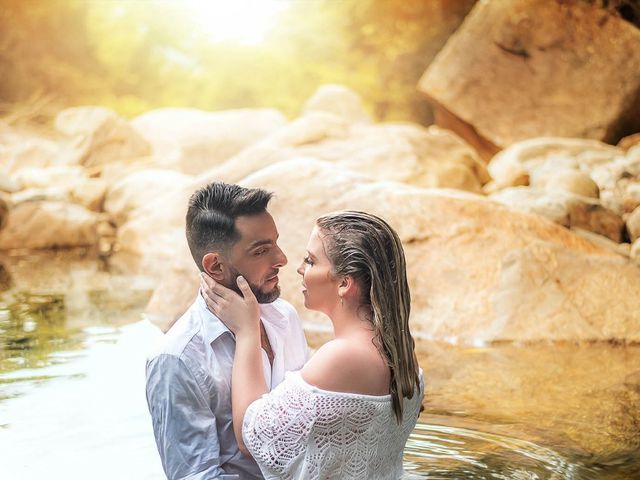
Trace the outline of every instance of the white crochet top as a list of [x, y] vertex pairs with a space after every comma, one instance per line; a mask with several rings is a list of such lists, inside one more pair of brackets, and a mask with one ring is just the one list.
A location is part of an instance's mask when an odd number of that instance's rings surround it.
[[246, 446], [258, 464], [266, 479], [349, 479], [386, 480], [399, 479], [403, 476], [402, 459], [404, 446], [417, 421], [424, 391], [422, 372], [420, 372], [420, 390], [410, 399], [405, 399], [402, 424], [398, 424], [392, 409], [391, 395], [376, 396], [326, 391], [306, 383], [299, 372], [287, 372], [284, 381], [273, 390], [251, 404], [245, 414], [243, 425], [243, 438]]

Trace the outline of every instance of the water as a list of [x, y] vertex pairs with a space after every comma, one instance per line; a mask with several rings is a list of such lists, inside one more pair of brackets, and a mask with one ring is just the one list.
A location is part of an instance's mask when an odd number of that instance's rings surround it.
[[[37, 256], [0, 258], [0, 422], [0, 470], [4, 479], [152, 479], [163, 478], [144, 398], [144, 361], [147, 351], [161, 333], [143, 320], [141, 314], [154, 285], [150, 279], [114, 269], [94, 258], [89, 252], [78, 251]], [[405, 449], [406, 478], [451, 479], [640, 479], [640, 347], [604, 344], [578, 345], [565, 344], [503, 345], [481, 348], [468, 348], [418, 341], [418, 354], [427, 382], [424, 412]], [[308, 335], [313, 346], [325, 340], [322, 333]]]

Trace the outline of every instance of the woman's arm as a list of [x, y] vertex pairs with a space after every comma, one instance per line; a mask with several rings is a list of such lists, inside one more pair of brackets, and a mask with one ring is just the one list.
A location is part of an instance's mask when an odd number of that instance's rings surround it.
[[232, 412], [234, 432], [240, 450], [246, 455], [250, 455], [244, 444], [242, 436], [242, 427], [245, 413], [249, 405], [268, 391], [264, 377], [261, 350], [260, 327], [260, 317], [258, 303], [246, 280], [242, 277], [238, 277], [237, 283], [242, 293], [241, 296], [217, 283], [209, 277], [202, 274], [202, 292], [208, 307], [235, 335], [236, 345], [232, 374]]
[[239, 448], [246, 455], [250, 455], [244, 444], [242, 434], [242, 427], [246, 411], [249, 405], [268, 391], [264, 377], [260, 341], [260, 332], [259, 328], [255, 331], [248, 331], [236, 335], [236, 347], [233, 365], [232, 378], [232, 411], [234, 431]]

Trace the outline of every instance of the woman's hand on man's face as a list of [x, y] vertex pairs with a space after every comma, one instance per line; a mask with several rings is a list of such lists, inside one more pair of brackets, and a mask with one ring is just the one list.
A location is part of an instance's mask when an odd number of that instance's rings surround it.
[[257, 300], [246, 280], [241, 275], [237, 279], [237, 283], [239, 288], [242, 293], [242, 296], [231, 290], [216, 282], [205, 273], [201, 273], [201, 290], [205, 301], [209, 310], [215, 315], [222, 320], [225, 325], [237, 336], [247, 332], [255, 332], [255, 329], [259, 329], [260, 312]]

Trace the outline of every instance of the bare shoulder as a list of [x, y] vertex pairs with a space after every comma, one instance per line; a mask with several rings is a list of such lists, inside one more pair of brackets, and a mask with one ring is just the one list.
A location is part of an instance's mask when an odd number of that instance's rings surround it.
[[334, 339], [323, 345], [305, 365], [301, 372], [303, 377], [306, 382], [323, 390], [371, 395], [384, 395], [388, 393], [389, 381], [389, 369], [375, 347], [369, 342], [340, 339]]

